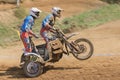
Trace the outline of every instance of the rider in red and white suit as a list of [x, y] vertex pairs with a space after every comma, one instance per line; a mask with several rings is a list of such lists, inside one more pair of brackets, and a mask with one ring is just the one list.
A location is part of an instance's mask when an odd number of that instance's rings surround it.
[[30, 14], [31, 15], [29, 15], [25, 18], [23, 23], [21, 27], [21, 31], [20, 36], [25, 48], [25, 52], [31, 52], [32, 51], [30, 42], [29, 37], [32, 36], [37, 37], [35, 38], [39, 37], [33, 33], [32, 28], [34, 24], [36, 18], [37, 19], [38, 18], [41, 11], [42, 10], [40, 10], [37, 8], [33, 7], [32, 9], [31, 7]]

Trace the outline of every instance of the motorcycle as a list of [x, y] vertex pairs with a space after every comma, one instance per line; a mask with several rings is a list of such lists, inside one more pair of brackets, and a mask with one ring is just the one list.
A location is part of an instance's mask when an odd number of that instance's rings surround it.
[[[57, 29], [52, 29], [56, 32], [55, 33], [50, 40], [49, 44], [50, 50], [48, 50], [47, 51], [46, 44], [43, 44], [35, 46], [31, 39], [30, 37], [30, 39], [31, 45], [33, 49], [32, 53], [27, 53], [23, 56], [22, 54], [21, 60], [25, 61], [24, 62], [23, 67], [22, 67], [24, 72], [27, 77], [36, 77], [42, 74], [44, 70], [45, 64], [49, 62], [53, 62], [51, 63], [58, 62], [63, 56], [63, 54], [68, 55], [68, 57], [71, 52], [72, 54], [76, 59], [80, 60], [84, 60], [89, 59], [92, 55], [94, 51], [94, 48], [92, 44], [89, 40], [84, 38], [80, 38], [74, 41], [69, 41], [67, 40], [71, 38], [71, 37], [75, 35], [76, 34], [73, 34], [69, 36], [66, 37], [64, 33], [61, 30]], [[50, 56], [49, 51], [51, 51], [52, 55], [52, 59], [50, 60], [49, 61]]]

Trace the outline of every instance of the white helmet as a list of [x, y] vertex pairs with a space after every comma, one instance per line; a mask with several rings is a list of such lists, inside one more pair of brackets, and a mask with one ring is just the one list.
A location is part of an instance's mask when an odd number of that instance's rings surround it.
[[40, 17], [39, 16], [39, 13], [43, 12], [42, 11], [35, 7], [32, 7], [30, 10], [30, 15], [31, 15], [36, 18]]
[[59, 7], [53, 7], [52, 10], [52, 12], [55, 16], [60, 17], [60, 14], [63, 9], [62, 9]]

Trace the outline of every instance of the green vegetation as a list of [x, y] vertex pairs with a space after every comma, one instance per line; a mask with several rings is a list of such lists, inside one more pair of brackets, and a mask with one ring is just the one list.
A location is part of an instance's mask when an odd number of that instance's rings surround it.
[[82, 13], [78, 15], [73, 16], [69, 18], [65, 18], [60, 24], [59, 22], [59, 26], [63, 27], [61, 28], [64, 29], [65, 32], [69, 32], [69, 30], [67, 29], [72, 28], [73, 30], [73, 27], [78, 27], [76, 28], [81, 27], [79, 28], [84, 29], [95, 26], [106, 23], [106, 22], [115, 20], [120, 19], [120, 5], [115, 4], [113, 5], [109, 5], [102, 7], [101, 7], [98, 9], [92, 10]]
[[0, 46], [2, 46], [3, 47], [8, 45], [14, 42], [14, 41], [18, 41], [19, 39], [18, 33], [18, 29], [17, 25], [20, 25], [21, 24], [23, 19], [27, 14], [25, 8], [21, 7], [17, 8], [13, 10], [14, 11], [14, 15], [12, 15], [17, 17], [15, 18], [19, 18], [14, 20], [17, 20], [13, 22], [12, 20], [12, 23], [5, 24], [0, 22]]
[[[22, 23], [24, 18], [28, 15], [29, 15], [29, 11], [27, 14], [27, 10], [25, 8], [21, 7], [17, 8], [14, 10], [14, 17], [15, 15], [18, 19], [15, 21], [13, 22], [15, 23], [6, 24], [8, 25], [1, 23], [0, 24], [0, 38], [1, 36], [0, 41], [0, 46], [5, 47], [7, 44], [8, 46], [10, 42], [11, 43], [15, 41], [18, 41], [19, 39], [18, 32], [20, 29], [20, 27], [19, 27]], [[39, 34], [40, 29], [42, 20], [44, 19], [47, 14], [47, 13], [42, 12], [42, 15], [41, 13], [40, 18], [36, 19], [35, 24], [33, 30], [36, 34]]]
[[18, 35], [16, 35], [17, 33], [15, 30], [10, 28], [3, 25], [0, 25], [0, 46], [4, 46], [8, 44], [8, 43], [12, 43], [14, 41], [18, 40]]
[[[98, 25], [103, 24], [107, 22], [115, 20], [120, 19], [120, 5], [114, 4], [112, 5], [108, 5], [103, 7], [97, 8], [99, 9], [92, 10], [76, 15], [75, 15], [71, 17], [66, 18], [59, 22], [57, 22], [57, 25], [61, 28], [62, 28], [64, 32], [70, 32], [70, 30], [70, 28], [72, 32], [74, 30], [72, 29], [78, 28], [76, 29], [80, 28], [78, 29], [84, 29], [97, 26]], [[14, 22], [15, 23], [8, 24], [6, 24], [10, 26], [6, 26], [5, 24], [0, 23], [0, 46], [2, 46], [6, 44], [11, 43], [15, 41], [19, 40], [19, 38], [18, 34], [16, 30], [17, 30], [20, 28], [16, 26], [19, 25], [22, 23], [22, 22], [24, 18], [27, 14], [25, 13], [27, 13], [25, 8], [20, 8], [22, 7], [15, 9], [14, 12], [15, 14], [14, 15], [19, 19]], [[36, 20], [33, 30], [35, 33], [39, 34], [39, 31], [41, 27], [41, 22], [45, 16], [48, 14], [43, 12], [40, 17], [40, 18]]]
[[21, 7], [19, 7], [15, 9], [14, 14], [17, 18], [22, 19], [27, 15], [27, 13], [25, 9], [26, 8]]

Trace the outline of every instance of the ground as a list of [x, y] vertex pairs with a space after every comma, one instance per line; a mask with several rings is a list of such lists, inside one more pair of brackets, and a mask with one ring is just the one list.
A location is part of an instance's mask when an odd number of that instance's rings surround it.
[[[60, 61], [54, 64], [47, 64], [45, 68], [47, 70], [40, 76], [33, 79], [35, 80], [97, 80], [95, 79], [102, 80], [119, 80], [120, 78], [120, 70], [119, 72], [120, 66], [120, 60], [119, 55], [120, 57], [120, 51], [119, 46], [120, 48], [120, 44], [119, 42], [120, 38], [119, 33], [120, 35], [119, 28], [120, 30], [119, 24], [120, 26], [120, 20], [112, 22], [110, 22], [106, 24], [99, 26], [95, 28], [88, 29], [83, 31], [78, 31], [77, 33], [81, 34], [74, 37], [70, 39], [72, 40], [76, 40], [75, 39], [83, 37], [88, 39], [93, 43], [94, 47], [94, 54], [90, 59], [83, 61], [79, 61], [72, 56], [73, 55], [68, 56], [64, 56]], [[9, 80], [11, 79], [29, 80], [33, 80], [29, 78], [25, 78], [25, 77], [22, 71], [19, 66], [19, 64], [20, 56], [22, 52], [21, 47], [23, 47], [21, 43], [22, 42], [18, 42], [16, 46], [5, 49], [0, 49], [1, 51], [0, 61], [1, 65], [0, 70], [0, 79], [5, 79]], [[37, 42], [36, 44], [38, 44]]]
[[[73, 40], [83, 37], [88, 39], [93, 43], [94, 47], [94, 51], [93, 56], [89, 59], [84, 61], [80, 61], [74, 58], [72, 55], [68, 56], [65, 55], [59, 62], [52, 64], [47, 64], [45, 68], [45, 72], [41, 75], [35, 78], [27, 78], [25, 77], [23, 72], [21, 68], [20, 70], [19, 63], [20, 57], [22, 53], [22, 50], [23, 46], [21, 41], [15, 43], [15, 45], [3, 48], [0, 48], [0, 80], [41, 80], [120, 80], [120, 57], [119, 59], [120, 53], [120, 48], [119, 50], [120, 45], [119, 41], [120, 39], [119, 33], [120, 34], [119, 28], [120, 30], [119, 24], [120, 26], [120, 20], [116, 20], [118, 21], [109, 22], [105, 24], [95, 27], [81, 31], [78, 31], [76, 32], [80, 34], [70, 39]], [[39, 42], [44, 42], [43, 40], [39, 39], [40, 40], [36, 40], [35, 44], [39, 44]], [[73, 0], [75, 1], [83, 1], [81, 0]], [[69, 11], [67, 12], [71, 11], [68, 7]], [[94, 1], [98, 1], [99, 2], [98, 0], [94, 0]], [[65, 2], [63, 0], [61, 1]], [[91, 1], [89, 0], [88, 0], [86, 1]], [[74, 15], [74, 10], [73, 13]], [[65, 14], [67, 14], [66, 12]], [[65, 7], [65, 4], [64, 5]], [[43, 6], [44, 8], [44, 5]], [[46, 8], [47, 10], [47, 7]]]

